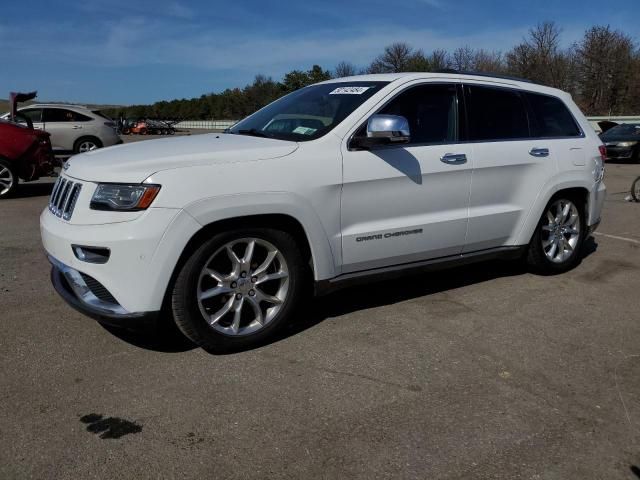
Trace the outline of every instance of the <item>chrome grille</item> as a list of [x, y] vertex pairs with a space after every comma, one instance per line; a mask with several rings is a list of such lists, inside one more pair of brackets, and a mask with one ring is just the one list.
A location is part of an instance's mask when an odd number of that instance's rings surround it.
[[59, 177], [54, 186], [49, 203], [49, 210], [57, 216], [65, 220], [70, 220], [82, 187], [82, 183], [74, 182], [63, 177]]

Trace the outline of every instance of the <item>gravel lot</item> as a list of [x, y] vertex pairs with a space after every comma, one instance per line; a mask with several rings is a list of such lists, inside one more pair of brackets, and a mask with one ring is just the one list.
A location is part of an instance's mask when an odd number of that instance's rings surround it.
[[640, 470], [640, 204], [623, 201], [633, 178], [640, 174], [640, 165], [609, 164], [606, 177], [609, 193], [599, 234], [586, 245], [588, 255], [577, 269], [562, 276], [542, 277], [529, 274], [516, 264], [495, 262], [346, 290], [312, 303], [280, 339], [259, 349], [216, 357], [174, 335], [128, 334], [108, 330], [66, 306], [49, 285], [49, 267], [40, 244], [38, 218], [53, 184], [51, 179], [24, 185], [20, 197], [0, 202], [0, 305], [0, 478], [365, 478], [638, 479]]

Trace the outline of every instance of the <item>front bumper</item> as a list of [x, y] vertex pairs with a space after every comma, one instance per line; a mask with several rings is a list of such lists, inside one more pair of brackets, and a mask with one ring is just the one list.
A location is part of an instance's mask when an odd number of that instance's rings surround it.
[[102, 323], [113, 326], [137, 329], [153, 326], [157, 320], [160, 311], [131, 313], [126, 311], [117, 301], [106, 298], [104, 293], [94, 291], [88, 283], [87, 278], [78, 271], [49, 256], [49, 260], [52, 265], [51, 280], [56, 291], [69, 305], [78, 311]]
[[[187, 242], [201, 227], [192, 217], [182, 210], [151, 208], [134, 220], [115, 223], [83, 225], [65, 221], [45, 209], [40, 218], [42, 242], [47, 255], [53, 259], [54, 269], [60, 271], [62, 276], [54, 271], [54, 287], [58, 277], [67, 282], [66, 288], [56, 287], [57, 291], [71, 304], [79, 302], [81, 307], [89, 309], [90, 313], [125, 318], [130, 314], [135, 316], [149, 312], [156, 312], [161, 309], [166, 291], [177, 262]], [[103, 296], [122, 309], [104, 309], [105, 305], [87, 301], [82, 295], [82, 280], [87, 284], [87, 279], [109, 294]], [[71, 245], [109, 249], [110, 255], [106, 263], [91, 263], [76, 256]], [[73, 293], [73, 303], [60, 290]], [[74, 211], [74, 217], [84, 218], [78, 210]], [[75, 281], [80, 290], [74, 289], [71, 280]], [[98, 312], [91, 311], [96, 306], [100, 307]]]

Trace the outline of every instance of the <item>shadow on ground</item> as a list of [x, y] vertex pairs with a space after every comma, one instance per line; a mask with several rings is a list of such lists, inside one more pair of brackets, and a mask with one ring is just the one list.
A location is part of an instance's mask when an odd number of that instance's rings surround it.
[[[308, 306], [300, 308], [297, 318], [279, 332], [264, 342], [248, 348], [225, 351], [208, 351], [215, 355], [239, 353], [243, 351], [256, 349], [280, 341], [314, 327], [326, 319], [338, 317], [360, 310], [380, 307], [492, 280], [497, 278], [517, 276], [527, 274], [527, 268], [523, 261], [501, 261], [497, 260], [479, 263], [436, 272], [408, 274], [398, 279], [372, 282], [338, 291], [320, 298], [308, 298], [304, 300]], [[122, 340], [138, 347], [159, 352], [174, 353], [187, 351], [198, 347], [185, 338], [166, 314], [155, 329], [148, 331], [128, 331], [106, 326], [102, 327]], [[587, 257], [596, 251], [598, 246], [591, 236], [583, 245], [583, 258]]]

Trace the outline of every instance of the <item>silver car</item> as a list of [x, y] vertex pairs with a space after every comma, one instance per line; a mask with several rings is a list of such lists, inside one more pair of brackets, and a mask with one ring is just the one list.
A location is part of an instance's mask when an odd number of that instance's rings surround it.
[[56, 155], [70, 155], [123, 143], [117, 133], [116, 125], [114, 121], [97, 110], [91, 110], [85, 106], [57, 104], [34, 104], [18, 109], [19, 116], [29, 118], [33, 124], [34, 128], [42, 129], [50, 133], [53, 150]]

